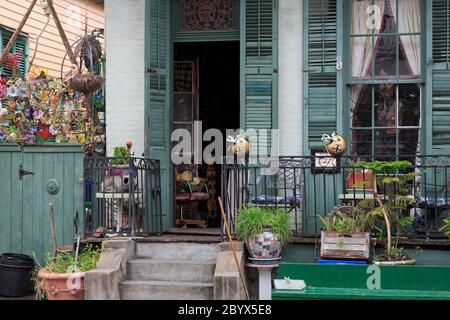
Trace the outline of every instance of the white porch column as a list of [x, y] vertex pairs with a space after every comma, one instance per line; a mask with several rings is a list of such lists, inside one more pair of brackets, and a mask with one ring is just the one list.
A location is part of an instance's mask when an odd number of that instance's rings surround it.
[[278, 126], [280, 130], [280, 155], [302, 155], [302, 132], [303, 128], [302, 119], [302, 61], [303, 15], [302, 0], [279, 0], [278, 34], [279, 47], [278, 52], [279, 61], [278, 116]]
[[128, 139], [133, 140], [133, 149], [136, 156], [140, 156], [144, 152], [145, 86], [145, 49], [144, 0], [105, 0], [105, 38], [107, 62], [106, 67], [106, 120], [107, 154], [112, 155], [114, 146], [124, 146]]

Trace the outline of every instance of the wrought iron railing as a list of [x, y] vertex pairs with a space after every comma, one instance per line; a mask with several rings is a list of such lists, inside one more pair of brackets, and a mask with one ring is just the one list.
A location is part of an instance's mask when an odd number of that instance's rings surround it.
[[[245, 206], [260, 206], [284, 209], [292, 213], [292, 225], [296, 235], [303, 236], [317, 236], [322, 226], [320, 217], [324, 217], [341, 205], [353, 206], [363, 199], [373, 198], [373, 190], [370, 185], [362, 186], [358, 181], [369, 180], [371, 173], [362, 169], [356, 162], [374, 160], [373, 156], [346, 157], [312, 156], [293, 157], [281, 157], [269, 160], [240, 163], [226, 161], [222, 168], [222, 196], [227, 217], [234, 233], [234, 223], [239, 210]], [[416, 177], [407, 184], [408, 196], [415, 199], [414, 204], [401, 211], [403, 215], [413, 217], [413, 223], [406, 228], [402, 235], [411, 238], [446, 238], [439, 230], [443, 220], [450, 215], [450, 156], [416, 156], [398, 156], [395, 160], [408, 160], [412, 166], [398, 175], [408, 172], [417, 172]], [[387, 194], [388, 185], [383, 185], [379, 194]]]
[[85, 208], [84, 223], [85, 236], [107, 236], [116, 235], [130, 236], [154, 234], [162, 233], [161, 181], [159, 160], [132, 157], [128, 159], [124, 159], [105, 157], [93, 157], [84, 159], [84, 202]]

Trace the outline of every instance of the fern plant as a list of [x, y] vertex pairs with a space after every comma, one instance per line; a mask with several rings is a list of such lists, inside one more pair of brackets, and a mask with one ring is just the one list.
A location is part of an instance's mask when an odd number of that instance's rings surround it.
[[450, 238], [450, 219], [446, 219], [445, 218], [444, 223], [443, 227], [439, 230], [442, 232], [448, 237]]
[[129, 161], [130, 156], [130, 152], [128, 148], [124, 146], [117, 146], [119, 147], [114, 147], [114, 157], [111, 161], [112, 164], [117, 165], [124, 165], [128, 163]]
[[[402, 230], [412, 223], [412, 217], [402, 217], [401, 211], [414, 204], [416, 200], [412, 196], [408, 195], [409, 192], [408, 185], [419, 174], [415, 172], [408, 172], [404, 173], [404, 171], [412, 166], [410, 161], [388, 161], [358, 162], [357, 164], [370, 171], [373, 172], [373, 176], [358, 184], [357, 188], [367, 185], [373, 185], [373, 199], [365, 199], [359, 202], [356, 207], [359, 210], [365, 211], [368, 219], [381, 219], [384, 223], [386, 234], [386, 255], [389, 257], [394, 253], [398, 247], [399, 236]], [[392, 242], [393, 229], [396, 229], [396, 239], [395, 243]], [[383, 194], [379, 191], [384, 190]]]

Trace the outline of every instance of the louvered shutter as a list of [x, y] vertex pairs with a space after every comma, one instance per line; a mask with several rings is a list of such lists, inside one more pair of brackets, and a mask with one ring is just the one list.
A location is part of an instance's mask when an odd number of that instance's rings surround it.
[[432, 71], [432, 149], [450, 149], [450, 0], [433, 0], [432, 5], [432, 56], [433, 58]]
[[311, 1], [304, 1], [305, 14], [304, 19], [305, 23], [305, 45], [307, 46], [305, 52], [305, 60], [304, 80], [306, 84], [304, 93], [305, 97], [305, 102], [304, 106], [307, 119], [305, 132], [307, 135], [305, 142], [307, 149], [323, 148], [323, 144], [320, 139], [323, 133], [331, 133], [336, 131], [337, 127], [337, 105], [338, 101], [337, 86], [336, 58], [338, 54], [337, 49], [338, 30], [337, 23], [337, 0], [313, 0]]
[[[170, 136], [170, 110], [168, 94], [169, 83], [170, 79], [168, 69], [170, 61], [169, 29], [168, 24], [169, 2], [164, 0], [149, 0], [145, 2], [146, 10], [145, 14], [146, 34], [145, 40], [146, 44], [146, 97], [147, 101], [146, 106], [146, 140], [147, 148], [146, 153], [150, 158], [160, 160], [161, 176], [161, 184], [165, 187], [161, 188], [162, 211], [166, 217], [171, 207], [171, 194], [172, 176], [171, 172], [169, 144]], [[157, 233], [159, 228], [158, 221], [150, 221], [149, 229]], [[169, 228], [169, 223], [163, 226], [164, 231]]]
[[[246, 1], [241, 1], [241, 13], [243, 22], [241, 26], [241, 57], [242, 61], [241, 74], [241, 89], [242, 93], [241, 108], [241, 127], [245, 129], [268, 129], [277, 128], [277, 76], [276, 72], [277, 62], [277, 18], [276, 1], [272, 0], [248, 0]], [[260, 140], [260, 147], [268, 150], [270, 153], [270, 137], [266, 147]]]
[[[19, 67], [20, 76], [24, 76], [26, 71], [27, 51], [27, 40], [24, 38], [18, 37], [11, 50], [10, 53], [15, 54], [20, 51], [23, 53], [23, 57], [20, 63], [20, 69]], [[5, 31], [1, 31], [1, 45], [2, 51], [6, 47], [11, 37], [11, 33]], [[1, 73], [6, 75], [11, 78], [13, 73], [11, 68], [7, 68], [4, 63], [1, 69]]]

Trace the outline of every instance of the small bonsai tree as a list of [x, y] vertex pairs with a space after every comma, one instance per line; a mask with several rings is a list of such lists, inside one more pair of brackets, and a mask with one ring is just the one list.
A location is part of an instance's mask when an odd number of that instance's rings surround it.
[[[405, 209], [414, 204], [416, 200], [410, 195], [408, 185], [419, 174], [415, 172], [406, 172], [404, 171], [412, 166], [410, 162], [404, 160], [402, 161], [388, 161], [358, 162], [357, 164], [373, 172], [373, 176], [358, 184], [358, 188], [367, 185], [373, 185], [373, 199], [365, 199], [359, 202], [356, 208], [365, 211], [368, 217], [373, 219], [382, 218], [386, 231], [386, 255], [389, 259], [393, 255], [393, 251], [399, 252], [397, 249], [400, 232], [408, 225], [412, 223], [412, 217], [402, 217], [401, 212]], [[394, 245], [392, 241], [393, 228], [395, 228], [397, 236]], [[384, 190], [383, 194], [379, 191]]]

